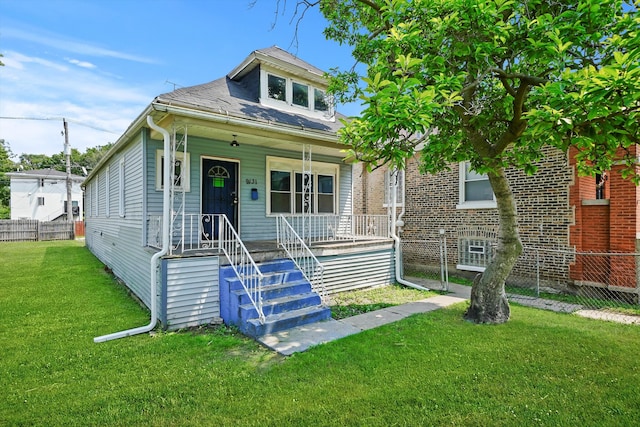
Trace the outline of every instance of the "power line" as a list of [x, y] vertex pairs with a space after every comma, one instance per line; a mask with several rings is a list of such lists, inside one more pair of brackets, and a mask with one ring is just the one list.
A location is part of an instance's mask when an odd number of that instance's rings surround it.
[[[62, 121], [65, 119], [62, 117], [45, 117], [41, 118], [35, 117], [18, 117], [4, 116], [0, 116], [0, 119], [17, 120], [24, 120], [47, 121]], [[118, 135], [118, 132], [113, 131], [101, 128], [78, 121], [71, 119], [66, 119], [66, 121], [72, 123], [89, 128], [100, 131], [113, 134]]]

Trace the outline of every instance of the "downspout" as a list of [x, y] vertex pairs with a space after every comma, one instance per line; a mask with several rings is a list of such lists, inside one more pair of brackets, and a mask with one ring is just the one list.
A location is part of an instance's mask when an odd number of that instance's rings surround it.
[[[157, 301], [157, 264], [159, 259], [168, 253], [170, 242], [170, 217], [169, 213], [170, 203], [170, 188], [165, 179], [165, 184], [163, 190], [163, 211], [162, 234], [162, 246], [161, 250], [153, 255], [150, 262], [151, 283], [150, 283], [151, 315], [150, 323], [148, 325], [93, 338], [95, 343], [103, 342], [148, 332], [154, 329], [157, 323], [158, 314]], [[170, 136], [168, 132], [154, 123], [151, 115], [147, 115], [147, 123], [150, 128], [162, 134], [164, 141], [164, 160], [163, 165], [164, 177], [171, 177], [171, 157], [169, 154], [171, 149], [170, 144]]]
[[[393, 193], [392, 198], [392, 213], [391, 236], [395, 243], [395, 275], [396, 281], [402, 285], [416, 289], [425, 291], [429, 291], [429, 289], [406, 280], [402, 278], [401, 267], [402, 260], [401, 257], [401, 251], [402, 247], [400, 238], [395, 230], [404, 225], [402, 218], [405, 213], [405, 208], [403, 203], [400, 214], [396, 220], [397, 204], [398, 170], [396, 170], [393, 176], [394, 183], [392, 189]], [[403, 184], [403, 195], [406, 187]]]

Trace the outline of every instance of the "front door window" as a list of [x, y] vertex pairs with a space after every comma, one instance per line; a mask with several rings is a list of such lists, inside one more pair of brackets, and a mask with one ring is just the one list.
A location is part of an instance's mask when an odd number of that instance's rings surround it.
[[214, 240], [218, 239], [218, 222], [216, 217], [208, 215], [217, 215], [222, 214], [226, 215], [233, 227], [237, 230], [238, 222], [238, 200], [237, 185], [238, 163], [234, 162], [205, 158], [202, 163], [203, 167], [202, 180], [202, 213], [203, 215], [202, 232], [204, 240]]

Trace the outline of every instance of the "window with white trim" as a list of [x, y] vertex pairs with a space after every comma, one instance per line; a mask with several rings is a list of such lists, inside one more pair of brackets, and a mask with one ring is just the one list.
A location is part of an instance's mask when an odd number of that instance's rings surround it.
[[292, 104], [307, 108], [309, 107], [309, 89], [308, 85], [294, 81], [292, 84]]
[[325, 92], [319, 89], [314, 88], [314, 110], [318, 111], [325, 112], [329, 110], [329, 104], [327, 96]]
[[118, 186], [119, 198], [119, 217], [125, 217], [125, 162], [124, 157], [119, 160], [118, 178], [119, 188]]
[[469, 162], [461, 162], [459, 168], [460, 172], [459, 193], [459, 203], [456, 208], [459, 209], [497, 208], [495, 198], [487, 175], [478, 173], [472, 170]]
[[[383, 207], [391, 207], [393, 203], [392, 181], [395, 177], [393, 172], [393, 170], [388, 169], [385, 171], [384, 182], [384, 200]], [[403, 189], [404, 183], [404, 170], [399, 170], [397, 174], [396, 202], [396, 206], [402, 206], [404, 203], [404, 193]]]
[[107, 166], [105, 174], [105, 216], [108, 217], [110, 216], [110, 168], [111, 167]]
[[93, 183], [93, 188], [92, 192], [93, 196], [93, 216], [98, 216], [98, 183], [99, 179], [97, 175], [96, 178]]
[[273, 99], [286, 102], [287, 100], [287, 82], [285, 78], [271, 74], [268, 74], [268, 85], [267, 83], [268, 91], [268, 96]]
[[332, 101], [325, 91], [311, 84], [280, 75], [275, 74], [267, 71], [262, 71], [262, 77], [261, 102], [265, 104], [291, 112], [299, 112], [306, 110], [310, 116], [327, 119], [331, 114]]
[[[179, 191], [190, 192], [190, 154], [182, 152], [175, 152], [175, 159], [173, 167], [174, 173], [174, 188]], [[163, 163], [164, 161], [164, 150], [156, 150], [156, 190], [159, 191], [163, 190], [165, 180]]]
[[[304, 212], [306, 206], [303, 200], [304, 174], [302, 170], [302, 161], [291, 159], [271, 157], [267, 157], [267, 190], [268, 196], [267, 214], [300, 214]], [[337, 182], [339, 171], [339, 165], [326, 163], [313, 162], [309, 185], [309, 212], [316, 214], [333, 214], [337, 211], [338, 189]]]

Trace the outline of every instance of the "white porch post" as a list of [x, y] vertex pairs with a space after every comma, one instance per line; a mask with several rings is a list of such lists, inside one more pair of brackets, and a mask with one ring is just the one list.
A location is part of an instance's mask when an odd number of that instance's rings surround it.
[[312, 213], [312, 184], [313, 180], [312, 169], [312, 149], [310, 144], [304, 144], [302, 154], [302, 166], [303, 170], [302, 179], [302, 213], [303, 217], [302, 238], [307, 244], [310, 244], [311, 238], [311, 219], [310, 217]]

